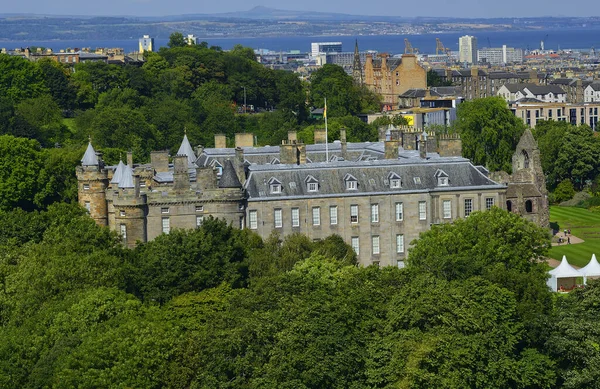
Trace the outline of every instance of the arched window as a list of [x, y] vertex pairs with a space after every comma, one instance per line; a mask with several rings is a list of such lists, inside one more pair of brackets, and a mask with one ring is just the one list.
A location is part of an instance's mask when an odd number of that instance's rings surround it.
[[522, 151], [523, 157], [523, 167], [527, 169], [528, 167], [529, 169], [529, 158], [528, 153], [524, 150]]
[[507, 201], [506, 203], [507, 209], [508, 212], [512, 212], [512, 203], [511, 201]]
[[532, 213], [533, 211], [533, 204], [531, 200], [527, 200], [525, 203], [525, 209], [527, 213]]

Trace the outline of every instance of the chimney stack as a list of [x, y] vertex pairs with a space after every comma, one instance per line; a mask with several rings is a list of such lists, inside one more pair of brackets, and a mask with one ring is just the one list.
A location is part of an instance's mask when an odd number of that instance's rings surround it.
[[345, 160], [347, 160], [347, 144], [346, 129], [341, 127], [340, 132], [341, 152], [341, 157]]
[[243, 149], [240, 147], [236, 147], [235, 150], [235, 157], [234, 168], [241, 184], [244, 185], [245, 183], [246, 177], [244, 163], [245, 162], [244, 153]]
[[182, 191], [186, 190], [190, 188], [190, 184], [188, 170], [188, 161], [186, 155], [176, 155], [173, 160], [174, 162], [173, 186], [176, 191]]
[[127, 165], [133, 168], [133, 158], [132, 151], [128, 151], [127, 154]]
[[215, 144], [215, 148], [227, 148], [226, 141], [226, 136], [223, 134], [215, 134], [214, 137]]
[[419, 155], [421, 159], [426, 159], [427, 149], [427, 135], [424, 131], [424, 133], [420, 135], [418, 147], [419, 151]]

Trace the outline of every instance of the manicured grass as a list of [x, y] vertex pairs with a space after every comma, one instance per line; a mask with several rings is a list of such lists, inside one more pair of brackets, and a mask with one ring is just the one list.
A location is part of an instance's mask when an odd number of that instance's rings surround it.
[[555, 259], [560, 260], [565, 254], [570, 264], [578, 266], [583, 266], [587, 265], [593, 253], [600, 259], [600, 213], [591, 212], [582, 208], [553, 206], [550, 209], [550, 222], [558, 224], [558, 228], [561, 232], [566, 229], [571, 229], [571, 234], [584, 240], [584, 243], [576, 244], [555, 246], [549, 251], [549, 256]]

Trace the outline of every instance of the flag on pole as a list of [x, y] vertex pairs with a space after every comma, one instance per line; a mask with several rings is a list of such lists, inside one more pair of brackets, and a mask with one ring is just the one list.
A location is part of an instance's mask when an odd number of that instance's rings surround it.
[[327, 118], [327, 110], [326, 99], [325, 102], [323, 113], [323, 117], [326, 118]]

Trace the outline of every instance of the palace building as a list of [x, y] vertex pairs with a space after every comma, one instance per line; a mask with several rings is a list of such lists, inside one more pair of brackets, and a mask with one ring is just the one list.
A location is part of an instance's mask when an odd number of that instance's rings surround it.
[[[152, 152], [150, 164], [134, 164], [130, 153], [126, 164], [122, 162], [115, 166], [104, 166], [101, 154], [96, 152], [90, 142], [78, 170], [79, 200], [98, 224], [107, 226], [121, 234], [126, 245], [132, 248], [138, 242], [147, 242], [174, 228], [196, 228], [207, 217], [221, 218], [240, 228], [248, 228], [267, 238], [275, 229], [283, 236], [298, 232], [316, 241], [336, 233], [354, 248], [362, 265], [376, 264], [402, 266], [411, 242], [434, 224], [444, 223], [469, 216], [471, 212], [483, 210], [496, 206], [507, 209], [507, 193], [512, 193], [510, 180], [500, 183], [491, 179], [487, 170], [460, 156], [460, 140], [457, 136], [443, 135], [437, 137], [408, 128], [381, 130], [379, 142], [350, 143], [345, 140], [345, 130], [341, 131], [341, 140], [328, 144], [306, 145], [297, 141], [295, 131], [279, 146], [253, 147], [251, 134], [238, 134], [235, 148], [192, 148], [186, 135], [177, 153], [171, 160], [166, 151]], [[535, 207], [526, 209], [531, 213], [542, 211], [545, 199], [537, 197]], [[215, 140], [216, 146], [224, 146], [224, 136], [218, 135]], [[518, 174], [519, 181], [530, 177], [522, 172]], [[517, 194], [523, 202], [527, 192]]]

